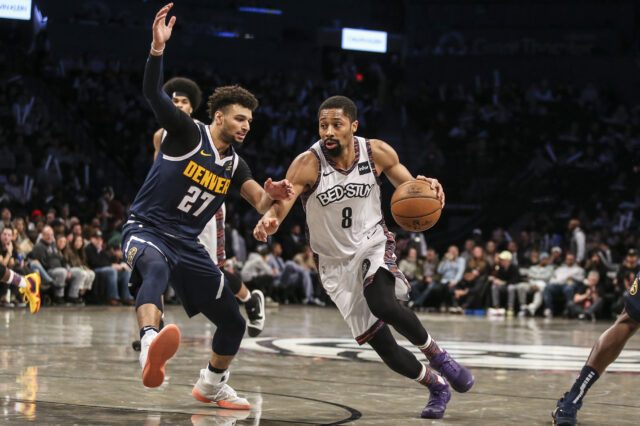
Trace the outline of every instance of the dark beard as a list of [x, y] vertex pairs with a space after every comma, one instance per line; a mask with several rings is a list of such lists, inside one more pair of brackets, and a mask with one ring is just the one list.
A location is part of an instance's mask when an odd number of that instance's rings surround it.
[[[342, 146], [337, 139], [328, 139], [324, 141], [325, 146], [325, 150], [326, 148], [328, 154], [332, 157], [339, 157], [341, 153], [343, 148]], [[336, 146], [335, 147], [330, 149], [326, 147], [326, 141], [329, 140], [336, 142]]]

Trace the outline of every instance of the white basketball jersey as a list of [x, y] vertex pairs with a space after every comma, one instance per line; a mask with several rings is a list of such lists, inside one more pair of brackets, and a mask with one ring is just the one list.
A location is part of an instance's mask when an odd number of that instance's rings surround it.
[[305, 209], [311, 250], [322, 257], [338, 259], [353, 255], [376, 230], [376, 226], [383, 221], [380, 197], [380, 187], [372, 157], [370, 159], [370, 148], [369, 141], [359, 137], [354, 137], [354, 146], [356, 160], [349, 170], [341, 170], [334, 167], [328, 154], [324, 153], [320, 140], [309, 149], [316, 155], [320, 163], [318, 179], [313, 189], [302, 196]]
[[219, 268], [223, 267], [226, 260], [225, 245], [225, 231], [224, 226], [226, 214], [226, 208], [224, 202], [216, 213], [206, 225], [202, 232], [199, 236], [199, 240], [204, 246], [213, 261]]

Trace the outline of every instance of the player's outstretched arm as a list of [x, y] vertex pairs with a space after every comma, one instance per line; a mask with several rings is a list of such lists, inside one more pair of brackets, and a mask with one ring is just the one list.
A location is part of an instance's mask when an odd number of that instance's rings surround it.
[[176, 21], [176, 17], [172, 16], [167, 24], [166, 22], [166, 18], [170, 10], [173, 6], [173, 3], [169, 3], [159, 10], [154, 20], [153, 27], [152, 25], [153, 38], [150, 55], [157, 56], [162, 55], [166, 43], [169, 39]]
[[299, 195], [314, 185], [318, 177], [318, 161], [314, 155], [310, 152], [305, 152], [297, 157], [290, 166], [287, 172], [286, 179], [292, 186], [293, 194], [289, 199], [275, 201], [269, 208], [254, 229], [254, 238], [260, 241], [267, 242], [267, 236], [275, 233], [295, 202]]
[[145, 67], [143, 83], [143, 93], [150, 105], [159, 123], [173, 138], [167, 138], [166, 143], [163, 147], [163, 152], [168, 155], [177, 157], [185, 154], [193, 150], [199, 142], [200, 134], [198, 127], [188, 115], [177, 108], [162, 88], [163, 80], [163, 52], [167, 42], [171, 36], [172, 30], [176, 20], [175, 16], [171, 17], [167, 23], [166, 18], [174, 3], [169, 3], [157, 12], [152, 28], [153, 38], [148, 59]]
[[274, 183], [270, 177], [265, 183], [263, 188], [253, 179], [248, 180], [241, 186], [241, 195], [260, 213], [264, 214], [269, 208], [273, 204], [274, 200], [288, 200], [293, 197], [293, 185], [286, 179]]
[[[396, 187], [403, 183], [414, 179], [412, 175], [404, 165], [400, 163], [397, 153], [390, 145], [385, 142], [380, 140], [372, 139], [370, 142], [376, 169], [380, 174], [384, 173], [394, 186]], [[445, 200], [445, 195], [442, 186], [437, 179], [418, 175], [415, 179], [425, 181], [430, 183], [432, 188], [436, 193], [444, 208]]]

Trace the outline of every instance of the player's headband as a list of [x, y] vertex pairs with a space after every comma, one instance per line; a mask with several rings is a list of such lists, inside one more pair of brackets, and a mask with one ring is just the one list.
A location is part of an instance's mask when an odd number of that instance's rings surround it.
[[192, 102], [187, 93], [185, 92], [176, 91], [172, 93], [172, 98], [179, 97], [177, 96], [185, 97], [189, 99], [190, 103], [192, 103]]

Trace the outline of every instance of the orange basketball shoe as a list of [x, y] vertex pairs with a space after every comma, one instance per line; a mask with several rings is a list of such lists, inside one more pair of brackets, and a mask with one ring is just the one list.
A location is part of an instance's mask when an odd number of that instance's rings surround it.
[[180, 332], [177, 326], [173, 324], [169, 324], [151, 339], [145, 339], [146, 335], [141, 341], [141, 349], [140, 360], [143, 367], [142, 377], [143, 385], [147, 387], [158, 387], [163, 383], [165, 376], [165, 366], [168, 360], [174, 356], [178, 349], [180, 344]]
[[200, 375], [199, 379], [192, 390], [192, 395], [198, 400], [205, 403], [214, 403], [223, 408], [237, 410], [250, 410], [250, 405], [247, 399], [238, 396], [234, 389], [230, 387], [227, 383], [229, 376], [229, 371], [225, 372], [220, 382], [216, 384], [209, 383], [206, 379], [206, 369], [202, 369]]
[[19, 292], [23, 294], [23, 299], [25, 303], [28, 303], [31, 313], [34, 314], [40, 309], [41, 303], [40, 291], [41, 279], [40, 274], [36, 272], [26, 275], [24, 278], [27, 284], [27, 286], [23, 288], [19, 288]]

